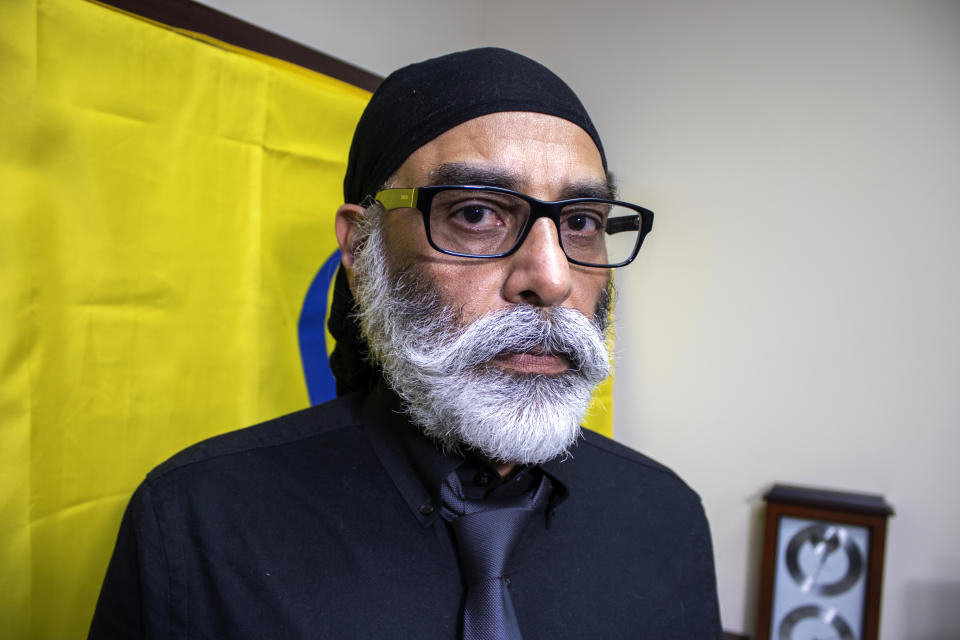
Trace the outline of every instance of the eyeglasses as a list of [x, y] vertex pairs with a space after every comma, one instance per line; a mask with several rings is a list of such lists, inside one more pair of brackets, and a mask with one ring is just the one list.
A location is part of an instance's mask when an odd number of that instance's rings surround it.
[[537, 219], [545, 217], [553, 221], [558, 231], [559, 243], [569, 262], [584, 266], [606, 268], [625, 266], [635, 258], [645, 237], [652, 228], [654, 212], [639, 206], [614, 200], [591, 198], [579, 198], [550, 202], [545, 202], [511, 190], [495, 187], [471, 186], [429, 186], [417, 188], [396, 188], [379, 191], [375, 197], [388, 211], [405, 208], [416, 209], [422, 214], [428, 241], [433, 248], [444, 254], [473, 258], [496, 258], [508, 256], [520, 248]]

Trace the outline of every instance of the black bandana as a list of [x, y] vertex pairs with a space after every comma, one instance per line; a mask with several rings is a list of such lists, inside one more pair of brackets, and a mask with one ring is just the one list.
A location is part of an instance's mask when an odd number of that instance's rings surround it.
[[606, 161], [599, 136], [584, 107], [570, 88], [549, 69], [525, 56], [500, 48], [481, 48], [450, 54], [404, 67], [389, 75], [375, 92], [358, 123], [352, 142], [344, 185], [345, 203], [358, 204], [367, 196], [374, 194], [414, 151], [453, 127], [479, 116], [506, 111], [536, 112], [563, 118], [579, 126], [589, 134], [597, 146], [606, 170]]

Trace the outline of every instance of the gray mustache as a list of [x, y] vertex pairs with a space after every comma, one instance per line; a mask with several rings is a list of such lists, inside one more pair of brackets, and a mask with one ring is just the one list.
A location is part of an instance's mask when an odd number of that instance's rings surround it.
[[571, 368], [587, 379], [600, 380], [609, 374], [608, 356], [602, 331], [579, 311], [563, 307], [538, 308], [528, 305], [512, 305], [481, 316], [450, 339], [445, 340], [428, 354], [429, 362], [418, 363], [426, 370], [442, 375], [474, 369], [488, 363], [500, 354], [511, 352], [536, 352], [565, 356], [571, 363]]

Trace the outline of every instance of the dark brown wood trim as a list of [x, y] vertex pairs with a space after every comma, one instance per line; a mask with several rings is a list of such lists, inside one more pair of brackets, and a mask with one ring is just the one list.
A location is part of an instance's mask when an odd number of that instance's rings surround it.
[[765, 511], [765, 519], [763, 539], [762, 564], [761, 575], [759, 587], [759, 598], [755, 636], [759, 640], [769, 640], [772, 611], [773, 590], [777, 555], [777, 539], [779, 520], [779, 514], [771, 503], [767, 503]]
[[874, 515], [892, 516], [894, 511], [881, 495], [858, 493], [779, 484], [775, 484], [763, 497], [765, 501], [786, 504], [802, 505], [819, 508], [853, 512]]
[[198, 32], [229, 44], [281, 59], [335, 78], [371, 92], [377, 88], [382, 80], [380, 76], [212, 8], [191, 0], [96, 0], [100, 2], [175, 28]]

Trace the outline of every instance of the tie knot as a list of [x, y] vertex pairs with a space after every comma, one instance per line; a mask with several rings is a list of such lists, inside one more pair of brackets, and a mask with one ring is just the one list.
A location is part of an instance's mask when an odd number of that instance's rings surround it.
[[466, 500], [455, 470], [447, 479], [441, 489], [441, 496], [443, 504], [442, 514], [450, 523], [459, 547], [462, 569], [468, 585], [476, 584], [485, 580], [502, 577], [509, 557], [534, 513], [546, 503], [551, 487], [547, 476], [542, 476], [539, 483], [529, 493], [502, 500]]

